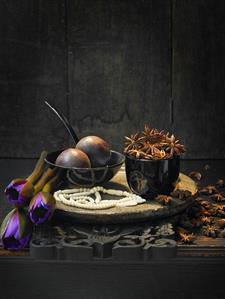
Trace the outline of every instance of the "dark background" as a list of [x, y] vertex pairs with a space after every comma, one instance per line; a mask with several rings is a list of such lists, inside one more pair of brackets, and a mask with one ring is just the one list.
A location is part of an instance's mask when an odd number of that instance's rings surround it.
[[[110, 142], [114, 149], [122, 150], [125, 135], [141, 130], [146, 122], [154, 127], [175, 133], [186, 146], [188, 150], [181, 164], [181, 171], [187, 173], [195, 169], [202, 173], [204, 182], [212, 184], [219, 178], [224, 177], [225, 157], [225, 116], [225, 0], [0, 0], [0, 223], [11, 208], [3, 195], [4, 187], [15, 177], [26, 177], [31, 171], [40, 152], [44, 149], [50, 151], [69, 146], [71, 140], [64, 128], [44, 104], [46, 98], [67, 116], [80, 136], [95, 134], [101, 136]], [[74, 298], [74, 293], [80, 298], [122, 298], [206, 298], [224, 298], [223, 281], [224, 258], [191, 258], [141, 264], [125, 264], [94, 263], [35, 261], [15, 257], [10, 260], [5, 257], [1, 259], [0, 276], [1, 299], [25, 298], [28, 292], [31, 298]]]
[[125, 135], [130, 134], [142, 129], [146, 123], [154, 127], [175, 133], [188, 149], [180, 169], [186, 173], [192, 170], [205, 171], [205, 165], [210, 163], [210, 176], [216, 178], [216, 172], [223, 178], [224, 163], [219, 162], [215, 164], [215, 159], [225, 159], [225, 116], [225, 0], [99, 0], [6, 0], [0, 2], [0, 183], [0, 222], [11, 208], [5, 200], [3, 193], [4, 187], [15, 177], [27, 177], [35, 164], [35, 160], [43, 149], [50, 151], [57, 150], [71, 145], [71, 139], [60, 122], [44, 103], [45, 98], [62, 111], [72, 123], [79, 136], [95, 134], [104, 137], [116, 149], [122, 151]]
[[224, 103], [225, 77], [225, 0], [219, 0], [102, 0], [44, 0], [6, 0], [0, 2], [0, 158], [33, 158], [39, 156], [42, 149], [55, 150], [69, 145], [70, 137], [56, 118], [42, 102], [47, 99], [67, 116], [80, 136], [93, 134], [100, 135], [111, 143], [114, 149], [122, 150], [124, 136], [143, 128], [145, 123], [158, 128], [174, 132], [188, 148], [186, 159], [218, 159], [225, 158]]

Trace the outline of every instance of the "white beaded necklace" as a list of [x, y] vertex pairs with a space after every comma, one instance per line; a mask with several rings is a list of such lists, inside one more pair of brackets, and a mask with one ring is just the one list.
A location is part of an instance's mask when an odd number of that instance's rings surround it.
[[[61, 202], [66, 205], [67, 205], [83, 209], [99, 210], [100, 209], [107, 209], [115, 207], [123, 207], [134, 206], [138, 204], [144, 203], [146, 200], [139, 196], [129, 192], [120, 190], [110, 189], [106, 189], [100, 186], [90, 188], [71, 189], [63, 190], [59, 190], [54, 193], [54, 198], [55, 196], [56, 201]], [[103, 200], [100, 193], [121, 197], [121, 199]], [[96, 197], [91, 197], [92, 194]]]

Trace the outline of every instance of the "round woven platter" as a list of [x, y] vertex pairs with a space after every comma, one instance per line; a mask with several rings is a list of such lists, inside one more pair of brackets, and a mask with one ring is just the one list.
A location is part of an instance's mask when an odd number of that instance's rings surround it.
[[[194, 202], [197, 191], [197, 186], [195, 182], [190, 178], [184, 174], [180, 173], [178, 181], [175, 189], [182, 190], [186, 190], [191, 191], [192, 195], [184, 200], [180, 200], [176, 198], [173, 198], [173, 203], [169, 206], [164, 206], [155, 200], [150, 200], [145, 203], [139, 205], [127, 207], [115, 207], [107, 209], [97, 210], [93, 210], [81, 209], [66, 205], [60, 202], [57, 202], [55, 216], [58, 218], [64, 218], [62, 219], [83, 223], [104, 224], [109, 223], [113, 224], [122, 223], [131, 223], [140, 221], [153, 220], [172, 216], [182, 212]], [[104, 185], [105, 188], [111, 188], [121, 190], [129, 190], [127, 183], [124, 169], [122, 169], [111, 181]], [[105, 199], [113, 198], [105, 194], [103, 197]]]

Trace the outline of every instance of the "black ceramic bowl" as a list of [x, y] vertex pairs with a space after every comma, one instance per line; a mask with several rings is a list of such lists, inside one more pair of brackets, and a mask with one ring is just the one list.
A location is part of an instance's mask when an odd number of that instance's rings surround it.
[[50, 167], [57, 167], [59, 171], [59, 174], [66, 185], [73, 186], [77, 186], [90, 187], [99, 185], [108, 182], [119, 170], [124, 162], [124, 156], [120, 153], [115, 151], [111, 151], [111, 157], [108, 165], [102, 167], [94, 168], [68, 168], [55, 165], [55, 162], [58, 156], [63, 150], [59, 150], [61, 151], [57, 151], [49, 153], [45, 159], [46, 163], [50, 165]]
[[177, 180], [179, 176], [180, 166], [180, 157], [175, 155], [172, 159], [154, 160], [137, 159], [133, 157], [127, 155], [125, 160], [126, 172], [127, 179], [130, 189], [135, 193], [143, 197], [148, 199], [152, 199], [158, 194], [164, 194], [168, 195], [171, 191], [172, 192], [176, 184]]

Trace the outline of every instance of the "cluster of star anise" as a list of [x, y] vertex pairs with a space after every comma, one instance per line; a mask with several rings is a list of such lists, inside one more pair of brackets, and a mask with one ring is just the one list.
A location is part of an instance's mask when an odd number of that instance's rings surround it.
[[[220, 179], [215, 185], [209, 185], [203, 188], [199, 188], [199, 196], [196, 200], [195, 204], [184, 214], [180, 218], [179, 223], [177, 229], [178, 234], [181, 242], [187, 244], [193, 243], [196, 237], [196, 234], [214, 238], [225, 238], [225, 195], [223, 191], [225, 185], [224, 180]], [[196, 173], [192, 172], [189, 176], [194, 177], [198, 180], [202, 179], [200, 173]]]
[[173, 134], [171, 135], [168, 133], [165, 134], [164, 131], [158, 131], [157, 129], [153, 129], [146, 125], [144, 131], [141, 133], [137, 133], [128, 137], [125, 137], [126, 141], [125, 146], [124, 153], [132, 156], [139, 159], [155, 160], [168, 159], [176, 155], [180, 155], [186, 151], [184, 145], [180, 144]]

